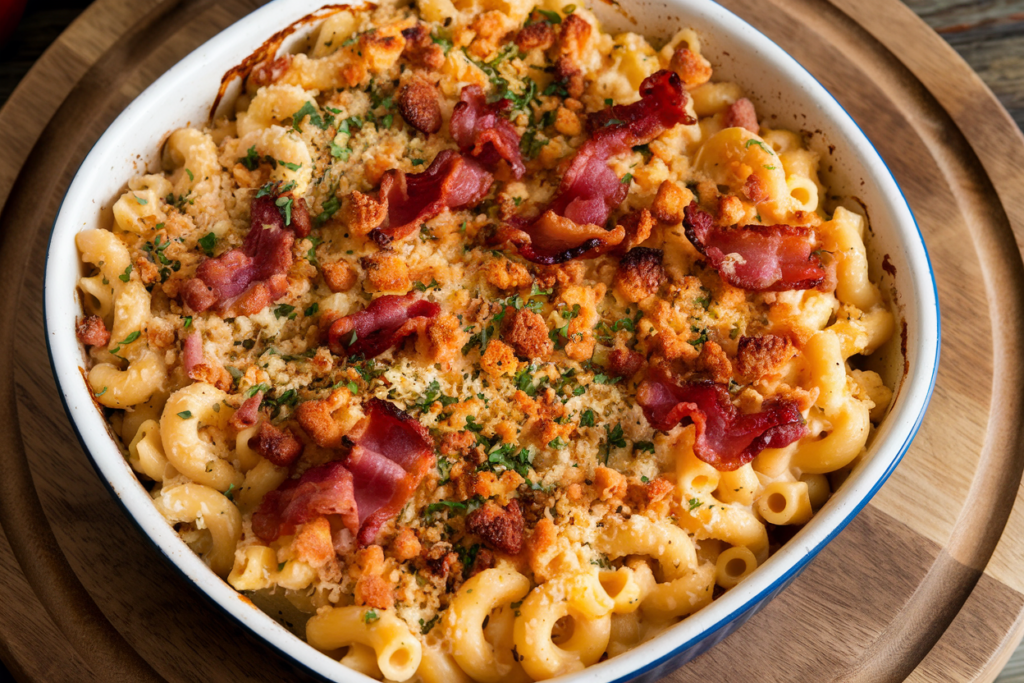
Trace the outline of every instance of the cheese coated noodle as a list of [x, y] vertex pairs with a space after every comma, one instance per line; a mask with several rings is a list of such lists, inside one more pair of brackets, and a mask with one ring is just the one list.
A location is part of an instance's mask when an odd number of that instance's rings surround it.
[[212, 536], [213, 546], [205, 559], [215, 573], [223, 577], [229, 574], [233, 565], [236, 546], [241, 534], [241, 515], [232, 502], [219, 492], [209, 487], [196, 484], [186, 484], [161, 490], [154, 500], [156, 507], [170, 523], [190, 522], [208, 530]]
[[306, 638], [310, 645], [322, 651], [330, 651], [357, 643], [371, 647], [376, 654], [378, 667], [386, 679], [397, 681], [406, 681], [414, 675], [420, 664], [423, 648], [404, 623], [390, 611], [369, 609], [361, 607], [350, 606], [328, 608], [311, 618], [306, 624]]
[[522, 599], [526, 596], [530, 589], [530, 582], [526, 577], [510, 568], [503, 567], [485, 570], [464, 583], [454, 598], [443, 620], [443, 629], [452, 648], [452, 655], [463, 670], [476, 680], [486, 683], [497, 683], [511, 676], [514, 680], [521, 669], [512, 657], [511, 648], [498, 650], [485, 639], [482, 624], [494, 609]]
[[245, 479], [225, 458], [229, 453], [225, 445], [203, 439], [199, 429], [224, 429], [233, 411], [223, 403], [227, 395], [222, 391], [201, 381], [174, 392], [167, 401], [160, 422], [165, 454], [173, 466], [192, 480], [225, 492], [232, 486], [239, 488]]

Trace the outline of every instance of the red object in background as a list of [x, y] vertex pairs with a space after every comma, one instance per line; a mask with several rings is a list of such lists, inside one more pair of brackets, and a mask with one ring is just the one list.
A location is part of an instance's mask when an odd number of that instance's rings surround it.
[[13, 33], [21, 18], [26, 4], [26, 0], [0, 0], [0, 47], [4, 46], [9, 38]]

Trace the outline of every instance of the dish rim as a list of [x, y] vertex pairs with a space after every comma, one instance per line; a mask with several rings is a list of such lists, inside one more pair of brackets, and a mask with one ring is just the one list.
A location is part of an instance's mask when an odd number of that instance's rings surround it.
[[[662, 0], [665, 10], [684, 16], [699, 15], [730, 39], [747, 41], [772, 63], [767, 68], [795, 88], [802, 86], [807, 99], [824, 109], [823, 115], [849, 144], [848, 155], [865, 178], [875, 183], [911, 267], [909, 277], [913, 291], [899, 290], [903, 301], [917, 316], [916, 342], [903, 358], [914, 358], [886, 421], [892, 421], [889, 435], [871, 445], [872, 457], [809, 524], [746, 580], [697, 613], [625, 653], [580, 671], [554, 679], [562, 683], [578, 683], [585, 679], [621, 683], [646, 674], [734, 624], [792, 579], [861, 512], [899, 464], [919, 429], [934, 389], [940, 358], [941, 322], [934, 273], [921, 230], [892, 172], [858, 124], [827, 89], [780, 46], [732, 12], [708, 0]], [[217, 575], [178, 537], [149, 502], [149, 495], [128, 466], [97, 409], [80, 371], [81, 353], [63, 354], [67, 345], [78, 349], [77, 340], [62, 339], [57, 330], [67, 332], [66, 289], [51, 286], [58, 264], [53, 264], [53, 243], [58, 234], [71, 238], [82, 229], [81, 221], [64, 214], [69, 198], [91, 184], [87, 177], [91, 166], [102, 166], [111, 155], [119, 156], [118, 143], [140, 116], [141, 105], [202, 67], [211, 46], [223, 53], [236, 54], [251, 24], [277, 21], [277, 15], [287, 12], [285, 0], [276, 0], [242, 18], [195, 49], [147, 87], [115, 119], [94, 144], [66, 190], [51, 228], [44, 274], [44, 324], [47, 352], [62, 404], [79, 441], [102, 482], [146, 540], [207, 600], [309, 673], [328, 681], [372, 681], [315, 650], [249, 601]], [[308, 12], [324, 5], [324, 0], [311, 0]], [[249, 52], [233, 57], [236, 64]], [[96, 199], [86, 194], [83, 204]]]

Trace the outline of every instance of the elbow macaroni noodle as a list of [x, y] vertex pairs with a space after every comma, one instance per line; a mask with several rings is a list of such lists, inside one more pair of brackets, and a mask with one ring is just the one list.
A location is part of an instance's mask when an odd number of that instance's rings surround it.
[[[816, 153], [802, 134], [734, 120], [747, 94], [739, 83], [715, 81], [696, 32], [686, 27], [662, 45], [634, 33], [607, 34], [587, 8], [559, 0], [422, 0], [333, 12], [313, 31], [309, 51], [268, 61], [249, 74], [232, 116], [171, 132], [161, 151], [162, 172], [138, 175], [112, 203], [110, 229], [83, 230], [76, 239], [85, 269], [78, 283], [85, 315], [110, 338], [79, 335], [87, 345], [86, 381], [123, 442], [128, 464], [151, 491], [156, 508], [212, 569], [238, 591], [282, 596], [307, 615], [305, 640], [355, 671], [385, 681], [524, 683], [575, 672], [636, 647], [744, 581], [779, 546], [778, 527], [807, 524], [862, 455], [893, 397], [891, 388], [862, 361], [894, 336], [896, 318], [868, 263], [866, 216], [834, 204]], [[638, 293], [617, 253], [541, 268], [486, 241], [508, 212], [547, 203], [567, 160], [588, 137], [586, 116], [607, 106], [632, 104], [642, 81], [661, 69], [675, 70], [687, 89], [686, 110], [696, 118], [609, 162], [630, 190], [613, 220], [645, 226], [626, 233], [663, 258], [659, 288]], [[500, 172], [485, 203], [425, 220], [411, 237], [376, 246], [361, 223], [375, 210], [376, 189], [389, 169], [421, 174], [440, 151], [456, 147], [447, 124], [463, 87], [476, 84], [493, 100], [505, 96], [528, 171], [520, 181]], [[326, 489], [296, 480], [310, 468], [347, 457], [367, 398], [385, 399], [411, 415], [436, 437], [435, 468], [372, 543], [360, 546]], [[695, 453], [696, 427], [689, 419], [665, 433], [654, 431], [634, 397], [648, 362], [725, 386], [736, 408], [748, 414], [775, 397], [796, 401], [809, 433], [785, 448], [769, 448], [734, 470], [718, 470]], [[681, 210], [693, 199], [724, 226], [788, 224], [810, 228], [818, 254], [835, 270], [834, 288], [755, 293], [724, 284], [684, 236]], [[244, 302], [254, 289], [199, 312], [184, 302], [200, 264], [245, 246], [253, 198], [269, 194], [295, 235], [285, 290], [254, 309]], [[369, 359], [339, 355], [321, 337], [331, 320], [359, 311], [378, 295], [410, 292], [439, 303], [443, 312], [409, 343]], [[328, 496], [270, 542], [261, 536], [255, 516], [289, 496]], [[438, 102], [441, 131], [423, 136], [407, 123], [406, 87], [425, 82]], [[291, 438], [301, 445], [301, 457], [285, 466], [270, 441]], [[263, 397], [256, 422], [231, 419], [259, 391]], [[745, 356], [744, 343], [775, 336], [775, 350]], [[199, 336], [201, 363], [187, 357], [185, 339]], [[636, 355], [642, 370], [629, 372], [615, 364]], [[309, 401], [321, 401], [313, 419], [297, 417]], [[308, 211], [312, 233], [307, 237], [294, 225]], [[556, 77], [555, 59], [581, 76]], [[496, 509], [505, 516], [471, 527]]]

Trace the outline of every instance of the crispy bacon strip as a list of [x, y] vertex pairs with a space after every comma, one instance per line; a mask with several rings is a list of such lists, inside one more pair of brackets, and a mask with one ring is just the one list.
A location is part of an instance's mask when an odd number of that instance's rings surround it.
[[378, 399], [372, 399], [366, 405], [366, 415], [345, 439], [352, 447], [345, 459], [312, 468], [297, 480], [289, 480], [276, 490], [267, 494], [253, 518], [253, 531], [267, 542], [295, 531], [296, 526], [321, 515], [339, 514], [346, 528], [355, 536], [361, 546], [372, 544], [382, 526], [397, 514], [413, 494], [422, 479], [434, 466], [433, 440], [424, 426], [392, 404]]
[[721, 471], [732, 471], [751, 461], [765, 448], [781, 448], [804, 436], [808, 432], [796, 402], [784, 399], [765, 401], [760, 412], [744, 415], [731, 403], [727, 389], [722, 385], [707, 381], [677, 383], [663, 368], [653, 368], [648, 377], [638, 387], [636, 397], [649, 423], [656, 429], [668, 431], [687, 418], [696, 426], [696, 436], [693, 448], [698, 458]]
[[389, 170], [382, 176], [379, 193], [380, 200], [387, 200], [388, 212], [384, 222], [370, 232], [370, 237], [382, 246], [404, 238], [418, 229], [423, 222], [440, 214], [446, 209], [453, 210], [474, 205], [488, 193], [493, 180], [491, 174], [472, 158], [467, 158], [452, 150], [442, 150], [423, 173], [409, 174], [399, 170]]
[[290, 229], [285, 229], [284, 220], [275, 204], [276, 197], [264, 196], [253, 200], [251, 207], [250, 229], [241, 249], [233, 249], [215, 258], [207, 258], [197, 266], [196, 276], [185, 283], [182, 290], [182, 299], [193, 311], [202, 312], [216, 305], [220, 311], [227, 310], [240, 297], [262, 282], [266, 291], [259, 294], [258, 311], [285, 293], [287, 285], [285, 275], [292, 264], [292, 248], [296, 232], [308, 234], [309, 218], [304, 202], [300, 199], [293, 204], [293, 221]]
[[228, 424], [238, 432], [255, 425], [259, 418], [259, 410], [264, 394], [261, 390], [244, 401], [231, 417]]
[[514, 244], [525, 258], [537, 263], [554, 264], [577, 258], [591, 258], [608, 251], [621, 243], [626, 234], [621, 226], [609, 232], [603, 228], [611, 213], [625, 198], [629, 190], [629, 182], [623, 182], [607, 165], [611, 157], [625, 152], [634, 146], [648, 143], [666, 130], [680, 123], [691, 124], [695, 121], [685, 110], [687, 95], [678, 76], [673, 71], [661, 70], [645, 79], [640, 88], [641, 99], [633, 104], [613, 106], [592, 115], [587, 122], [593, 136], [580, 147], [562, 178], [556, 196], [538, 220], [531, 222], [515, 219], [504, 228], [500, 236]]
[[537, 220], [520, 228], [504, 229], [505, 238], [517, 247], [520, 255], [532, 262], [545, 265], [553, 265], [576, 259], [592, 258], [611, 250], [622, 242], [625, 232], [622, 226], [618, 226], [610, 232], [599, 225], [589, 223], [579, 224], [548, 209]]
[[339, 515], [345, 527], [355, 535], [360, 530], [352, 475], [341, 462], [331, 462], [307, 470], [300, 479], [289, 479], [276, 490], [267, 493], [257, 511], [253, 513], [252, 526], [254, 533], [264, 541], [271, 542], [281, 536], [294, 533], [297, 526], [322, 515]]
[[687, 237], [725, 281], [734, 286], [753, 291], [781, 291], [817, 288], [825, 290], [834, 288], [835, 280], [833, 265], [824, 263], [819, 253], [813, 250], [814, 232], [809, 228], [779, 224], [768, 226], [750, 225], [733, 228], [720, 228], [711, 215], [701, 210], [694, 200], [686, 209], [683, 223]]
[[333, 321], [328, 328], [327, 341], [333, 353], [343, 356], [361, 355], [367, 358], [374, 358], [400, 342], [404, 338], [423, 329], [431, 319], [440, 313], [440, 305], [424, 299], [418, 299], [412, 294], [402, 295], [388, 295], [377, 298], [365, 309]]
[[504, 159], [510, 166], [514, 179], [523, 178], [525, 169], [520, 150], [520, 139], [513, 126], [502, 114], [513, 106], [509, 99], [501, 99], [488, 105], [482, 87], [474, 84], [463, 87], [460, 97], [460, 102], [455, 105], [450, 122], [450, 132], [462, 152], [471, 156], [492, 171], [500, 159]]
[[361, 546], [373, 543], [381, 527], [398, 513], [411, 497], [422, 479], [434, 467], [433, 440], [424, 426], [389, 402], [373, 398], [368, 404], [367, 416], [358, 423], [348, 437], [354, 444], [345, 462], [355, 479], [355, 494], [358, 505], [360, 528], [357, 538]]
[[203, 349], [201, 336], [199, 332], [193, 332], [184, 338], [182, 352], [182, 362], [187, 375], [191, 379], [195, 380], [197, 376], [194, 376], [199, 365], [203, 364], [205, 359]]

